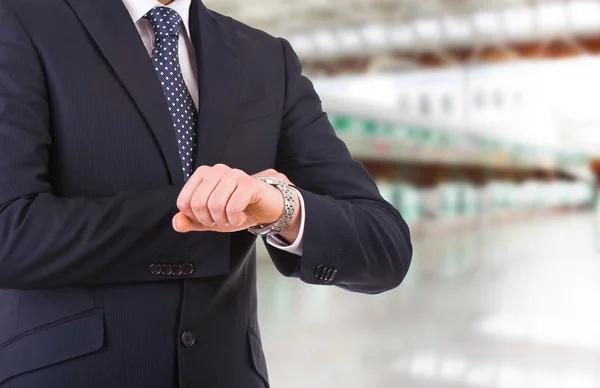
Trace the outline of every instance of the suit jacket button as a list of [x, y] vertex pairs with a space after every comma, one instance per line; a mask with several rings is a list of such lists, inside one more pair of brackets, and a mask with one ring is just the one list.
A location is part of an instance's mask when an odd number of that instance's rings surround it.
[[161, 270], [162, 275], [168, 276], [172, 274], [172, 266], [169, 264], [162, 264], [161, 269]]
[[325, 266], [323, 265], [318, 265], [315, 270], [314, 273], [314, 277], [322, 280], [323, 273], [325, 269]]
[[184, 331], [181, 337], [181, 341], [183, 345], [187, 348], [189, 348], [193, 346], [195, 342], [196, 339], [194, 331]]
[[174, 264], [173, 266], [172, 264], [172, 275], [176, 276], [180, 276], [183, 272], [183, 270], [182, 265], [178, 264]]
[[162, 270], [162, 269], [161, 265], [157, 264], [151, 264], [149, 268], [151, 274], [154, 275], [160, 275]]
[[193, 274], [195, 270], [195, 269], [192, 263], [185, 263], [182, 268], [182, 271], [183, 275], [188, 276]]

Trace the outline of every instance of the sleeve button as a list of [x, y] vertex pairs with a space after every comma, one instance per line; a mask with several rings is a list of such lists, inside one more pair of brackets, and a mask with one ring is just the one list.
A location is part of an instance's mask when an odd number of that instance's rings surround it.
[[191, 263], [187, 263], [183, 265], [182, 270], [183, 275], [187, 276], [192, 275], [195, 271], [194, 265]]
[[160, 275], [162, 270], [161, 265], [157, 264], [151, 264], [149, 268], [151, 274], [154, 275]]
[[162, 275], [168, 276], [172, 274], [172, 266], [169, 264], [163, 264], [161, 267], [161, 271]]
[[322, 276], [325, 269], [325, 266], [323, 265], [318, 265], [315, 269], [314, 273], [314, 277], [318, 279], [322, 279]]
[[337, 268], [336, 270], [335, 268], [331, 275], [330, 280], [331, 281], [333, 281], [335, 278], [338, 272]]
[[182, 265], [178, 264], [174, 264], [173, 266], [172, 264], [172, 275], [175, 276], [179, 276], [183, 273], [183, 269]]

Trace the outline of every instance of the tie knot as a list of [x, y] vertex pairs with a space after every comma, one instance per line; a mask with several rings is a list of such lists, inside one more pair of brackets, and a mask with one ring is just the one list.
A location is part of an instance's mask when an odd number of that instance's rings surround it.
[[149, 11], [144, 17], [145, 19], [149, 20], [153, 27], [156, 38], [167, 36], [179, 36], [182, 22], [181, 16], [174, 10], [168, 7], [158, 6]]

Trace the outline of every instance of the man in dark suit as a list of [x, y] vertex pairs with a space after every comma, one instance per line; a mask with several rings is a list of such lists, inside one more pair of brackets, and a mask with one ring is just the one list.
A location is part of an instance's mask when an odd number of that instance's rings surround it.
[[301, 64], [288, 43], [206, 9], [200, 0], [153, 1], [149, 0], [0, 0], [0, 290], [0, 388], [76, 388], [155, 387], [256, 388], [269, 386], [257, 320], [255, 234], [265, 237], [271, 258], [283, 276], [296, 277], [309, 284], [336, 286], [359, 293], [380, 293], [398, 286], [407, 272], [412, 254], [409, 232], [399, 213], [382, 199], [372, 178], [351, 156], [330, 125], [310, 81], [301, 75]]

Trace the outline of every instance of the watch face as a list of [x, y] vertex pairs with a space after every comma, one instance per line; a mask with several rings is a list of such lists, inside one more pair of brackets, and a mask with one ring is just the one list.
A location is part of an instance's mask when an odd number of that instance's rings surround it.
[[273, 185], [278, 184], [280, 180], [278, 178], [266, 177], [260, 177], [260, 179], [264, 181], [266, 183]]

